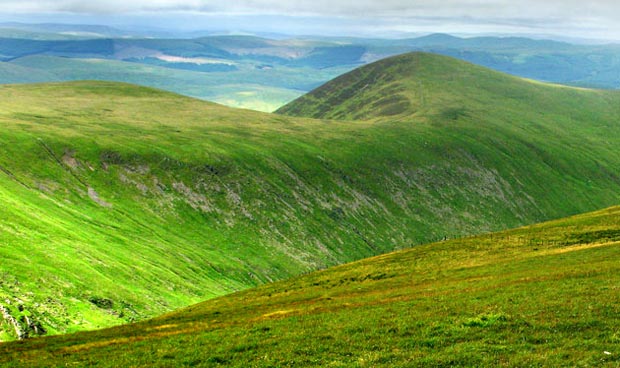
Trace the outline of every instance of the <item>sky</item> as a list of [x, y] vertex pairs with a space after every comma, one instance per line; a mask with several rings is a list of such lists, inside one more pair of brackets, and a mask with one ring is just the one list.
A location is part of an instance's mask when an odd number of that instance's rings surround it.
[[193, 31], [206, 30], [235, 33], [272, 33], [340, 36], [395, 37], [414, 34], [449, 33], [461, 35], [494, 34], [516, 34], [620, 41], [620, 0], [367, 0], [158, 0], [0, 0], [0, 21], [81, 23], [110, 25], [115, 27], [165, 29], [179, 31]]

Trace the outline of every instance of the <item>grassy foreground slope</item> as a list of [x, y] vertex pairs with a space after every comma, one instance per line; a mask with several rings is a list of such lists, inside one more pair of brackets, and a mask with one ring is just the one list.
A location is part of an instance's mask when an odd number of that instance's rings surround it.
[[17, 322], [18, 328], [4, 318], [0, 340], [15, 339], [19, 334], [58, 333], [109, 326], [153, 316], [209, 298], [275, 280], [425, 242], [512, 227], [613, 205], [619, 197], [620, 94], [549, 86], [514, 78], [445, 57], [414, 53], [368, 66], [355, 73], [369, 77], [362, 88], [349, 89], [350, 99], [333, 100], [356, 115], [372, 100], [356, 92], [399, 90], [393, 93], [375, 93], [377, 110], [390, 105], [389, 98], [412, 101], [397, 114], [361, 121], [314, 120], [232, 109], [160, 91], [122, 84], [95, 82], [0, 87], [0, 256], [0, 304]]
[[274, 366], [390, 367], [401, 366], [463, 367], [532, 366], [617, 367], [620, 362], [620, 216], [620, 206], [601, 211], [510, 231], [426, 245], [345, 265], [208, 301], [146, 322], [109, 329], [0, 345], [0, 366], [70, 366], [227, 367]]

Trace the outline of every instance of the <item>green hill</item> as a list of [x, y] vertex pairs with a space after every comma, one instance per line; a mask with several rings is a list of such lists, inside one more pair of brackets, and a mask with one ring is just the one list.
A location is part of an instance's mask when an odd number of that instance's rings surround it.
[[[619, 202], [620, 93], [551, 86], [510, 77], [449, 58], [423, 54], [410, 54], [364, 67], [318, 90], [337, 95], [330, 107], [313, 94], [317, 107], [305, 102], [303, 111], [322, 111], [320, 116], [344, 118], [368, 117], [359, 121], [318, 120], [237, 110], [152, 89], [114, 83], [90, 82], [0, 87], [0, 244], [0, 305], [17, 321], [22, 333], [49, 334], [97, 328], [152, 317], [198, 301], [280, 279], [422, 243], [509, 228], [605, 207]], [[18, 332], [5, 320], [0, 340], [15, 339]], [[395, 114], [385, 112], [396, 99], [404, 106]], [[338, 95], [334, 83], [348, 93]]]
[[282, 366], [323, 367], [414, 367], [581, 366], [616, 367], [620, 361], [620, 262], [620, 207], [520, 229], [476, 237], [431, 244], [346, 265], [205, 302], [146, 322], [104, 330], [0, 345], [0, 366], [45, 366], [244, 367]]
[[[511, 115], [528, 118], [517, 125], [531, 125], [530, 119], [540, 120], [537, 125], [552, 124], [569, 124], [561, 119], [582, 117], [594, 110], [604, 109], [605, 100], [612, 96], [616, 99], [617, 93], [596, 92], [558, 85], [543, 84], [508, 75], [448, 57], [425, 53], [411, 53], [385, 59], [345, 74], [280, 108], [276, 113], [292, 116], [301, 116], [324, 119], [357, 120], [381, 119], [390, 121], [416, 117], [431, 121], [471, 120], [477, 118], [496, 123], [506, 122]], [[583, 103], [574, 104], [582, 99]], [[475, 114], [484, 114], [481, 118]], [[539, 119], [545, 113], [545, 119]]]

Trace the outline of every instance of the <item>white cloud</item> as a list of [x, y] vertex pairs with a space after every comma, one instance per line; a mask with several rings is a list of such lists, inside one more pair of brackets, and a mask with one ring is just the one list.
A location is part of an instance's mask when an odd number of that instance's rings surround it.
[[346, 19], [360, 22], [360, 27], [365, 22], [379, 23], [385, 28], [391, 24], [394, 29], [418, 30], [432, 28], [439, 32], [460, 29], [474, 29], [521, 30], [535, 32], [570, 33], [574, 34], [579, 32], [604, 36], [605, 32], [609, 34], [620, 34], [620, 0], [545, 0], [442, 0], [290, 0], [107, 0], [0, 0], [0, 14], [71, 14], [79, 16], [113, 16], [122, 17], [141, 16], [145, 17], [152, 16], [173, 18], [182, 15], [229, 17], [247, 15], [257, 16], [262, 15], [302, 17], [324, 17]]
[[236, 0], [231, 1], [195, 0], [22, 0], [5, 0], [0, 2], [1, 7], [6, 12], [68, 12], [94, 14], [102, 13], [106, 14], [136, 12], [185, 11], [211, 13], [303, 15], [342, 16], [451, 16], [508, 18], [516, 16], [538, 18], [573, 16], [571, 17], [594, 17], [617, 18], [620, 14], [620, 1], [550, 0], [545, 1], [535, 0], [516, 1], [512, 0], [356, 0]]

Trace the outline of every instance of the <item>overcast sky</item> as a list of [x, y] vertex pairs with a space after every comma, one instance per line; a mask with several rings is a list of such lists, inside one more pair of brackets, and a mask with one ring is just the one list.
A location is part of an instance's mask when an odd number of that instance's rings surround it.
[[213, 29], [218, 28], [222, 31], [273, 32], [296, 34], [308, 34], [381, 36], [411, 33], [424, 33], [443, 32], [463, 34], [515, 33], [620, 40], [620, 0], [614, 0], [362, 0], [230, 0], [226, 1], [196, 0], [0, 0], [0, 21], [52, 21], [80, 23], [101, 23], [118, 26], [132, 25], [188, 30]]

